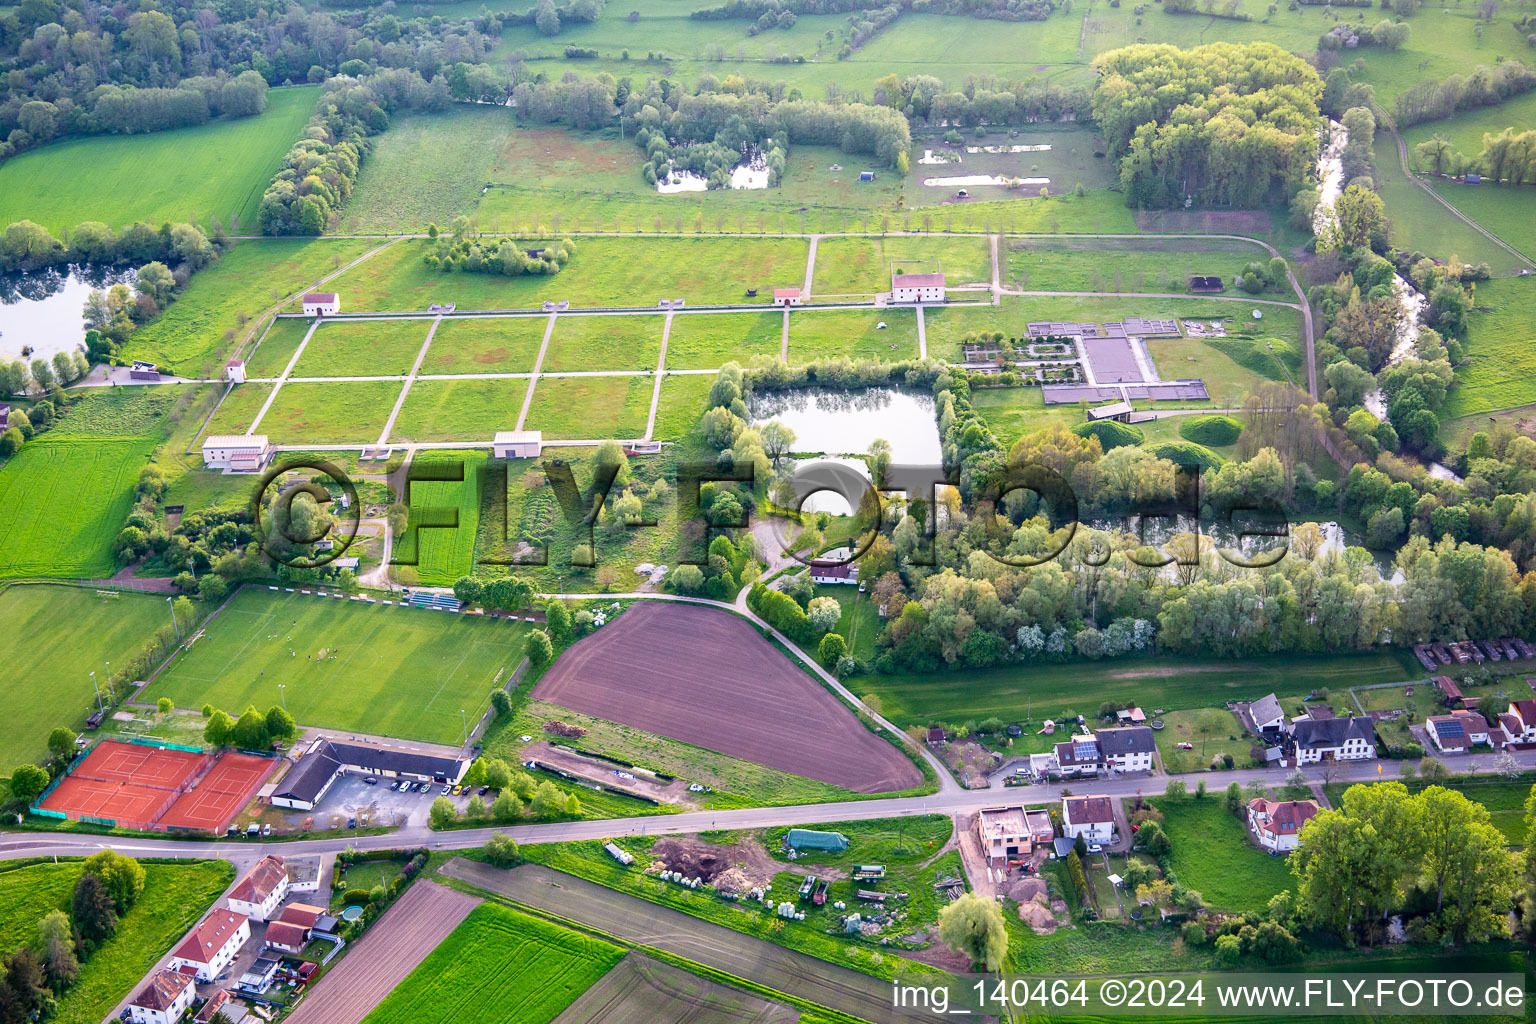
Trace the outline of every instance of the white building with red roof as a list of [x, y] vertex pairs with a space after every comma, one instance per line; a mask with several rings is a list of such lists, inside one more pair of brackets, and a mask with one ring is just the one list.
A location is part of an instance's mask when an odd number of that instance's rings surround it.
[[213, 911], [186, 935], [178, 947], [173, 951], [169, 965], [171, 969], [192, 968], [198, 981], [212, 981], [231, 964], [251, 935], [248, 916], [226, 908], [220, 908]]
[[1318, 803], [1310, 800], [1278, 802], [1256, 797], [1248, 806], [1248, 827], [1262, 847], [1273, 852], [1286, 853], [1296, 850], [1300, 844], [1300, 834], [1305, 823], [1317, 815], [1319, 811]]
[[290, 881], [282, 856], [269, 855], [262, 858], [231, 892], [228, 901], [231, 909], [256, 921], [268, 921], [290, 892]]
[[340, 307], [339, 296], [335, 293], [314, 292], [304, 294], [301, 299], [304, 315], [311, 316], [340, 313]]
[[192, 974], [168, 969], [162, 969], [156, 972], [128, 1004], [129, 1020], [137, 1024], [177, 1024], [196, 998], [196, 988]]
[[898, 303], [944, 302], [946, 295], [946, 279], [944, 273], [906, 274], [896, 273], [892, 275], [891, 302]]

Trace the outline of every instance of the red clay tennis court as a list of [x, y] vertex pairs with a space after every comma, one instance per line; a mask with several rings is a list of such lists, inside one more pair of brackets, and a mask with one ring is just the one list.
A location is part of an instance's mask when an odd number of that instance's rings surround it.
[[168, 828], [222, 830], [249, 801], [275, 766], [273, 760], [236, 753], [227, 753], [217, 761], [205, 777], [198, 781], [193, 789], [181, 796], [159, 820], [157, 825]]
[[276, 764], [268, 759], [233, 753], [220, 756], [197, 752], [103, 741], [38, 806], [74, 818], [88, 818], [138, 830], [163, 830], [171, 828], [222, 830], [254, 794]]

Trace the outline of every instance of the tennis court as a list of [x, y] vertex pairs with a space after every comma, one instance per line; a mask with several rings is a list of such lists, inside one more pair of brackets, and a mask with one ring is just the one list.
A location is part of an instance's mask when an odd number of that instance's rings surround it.
[[129, 783], [140, 786], [164, 789], [180, 789], [207, 761], [208, 755], [201, 753], [104, 741], [96, 746], [73, 772], [72, 776], [108, 782]]
[[178, 799], [176, 791], [72, 776], [63, 781], [40, 806], [66, 815], [71, 818], [88, 818], [112, 822], [125, 828], [148, 830], [159, 816]]
[[221, 831], [251, 799], [273, 769], [276, 762], [270, 759], [235, 753], [227, 753], [217, 761], [205, 777], [196, 783], [194, 788], [180, 797], [157, 822], [162, 827]]

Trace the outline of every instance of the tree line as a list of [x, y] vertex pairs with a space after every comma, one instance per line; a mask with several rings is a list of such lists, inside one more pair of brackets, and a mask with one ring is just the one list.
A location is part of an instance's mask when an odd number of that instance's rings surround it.
[[1394, 104], [1395, 119], [1400, 127], [1407, 127], [1428, 121], [1446, 118], [1459, 111], [1497, 105], [1512, 97], [1536, 89], [1536, 70], [1518, 60], [1506, 60], [1492, 67], [1480, 65], [1467, 75], [1453, 74], [1441, 82], [1425, 80], [1418, 82], [1398, 95]]

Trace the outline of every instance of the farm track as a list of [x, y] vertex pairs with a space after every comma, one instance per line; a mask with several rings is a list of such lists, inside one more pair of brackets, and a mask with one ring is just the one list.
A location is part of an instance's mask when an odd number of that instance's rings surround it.
[[418, 881], [401, 896], [350, 951], [311, 991], [287, 1018], [288, 1024], [358, 1024], [482, 901], [429, 881]]
[[520, 903], [599, 929], [626, 941], [649, 946], [877, 1024], [904, 1020], [892, 1009], [887, 982], [686, 914], [538, 865], [524, 865], [509, 872], [457, 858], [443, 867], [443, 873]]

